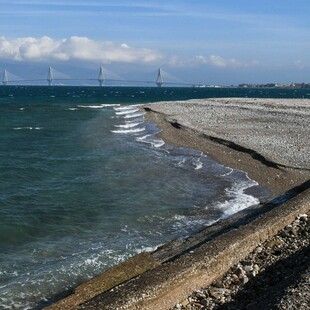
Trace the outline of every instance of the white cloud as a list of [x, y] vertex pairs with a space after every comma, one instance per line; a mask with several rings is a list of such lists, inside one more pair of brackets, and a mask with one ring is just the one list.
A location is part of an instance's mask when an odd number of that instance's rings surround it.
[[296, 60], [293, 62], [295, 67], [301, 70], [305, 68], [305, 67], [304, 63], [300, 60]]
[[0, 59], [5, 59], [21, 61], [37, 61], [56, 60], [60, 61], [79, 60], [94, 62], [100, 62], [105, 63], [118, 62], [135, 63], [133, 62], [151, 63], [160, 60], [162, 57], [160, 53], [154, 50], [143, 48], [132, 48], [125, 43], [121, 44], [107, 41], [97, 41], [84, 37], [73, 36], [67, 39], [55, 40], [46, 36], [39, 38], [27, 37], [10, 40], [0, 36]]
[[226, 59], [218, 55], [212, 55], [206, 56], [198, 55], [200, 56], [192, 57], [184, 57], [174, 56], [170, 57], [169, 61], [169, 65], [171, 66], [178, 67], [195, 66], [200, 65], [206, 65], [213, 66], [221, 68], [229, 68], [246, 67], [255, 66], [259, 63], [255, 61], [253, 61], [250, 63], [241, 62], [233, 58], [230, 58]]
[[207, 57], [203, 56], [199, 55], [201, 56], [196, 56], [196, 60], [198, 63], [205, 64], [213, 65], [213, 66], [225, 68], [228, 67], [237, 67], [244, 66], [244, 64], [240, 63], [240, 62], [233, 58], [226, 59], [220, 56], [216, 55], [211, 55]]

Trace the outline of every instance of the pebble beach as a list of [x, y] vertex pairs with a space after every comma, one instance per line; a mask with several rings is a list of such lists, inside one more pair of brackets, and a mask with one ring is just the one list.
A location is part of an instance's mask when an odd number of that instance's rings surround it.
[[309, 179], [310, 171], [310, 145], [309, 141], [310, 131], [310, 99], [304, 99], [219, 98], [205, 99], [170, 102], [162, 102], [151, 104], [145, 108], [149, 111], [148, 119], [155, 122], [162, 130], [160, 136], [168, 143], [175, 145], [185, 145], [192, 148], [201, 150], [226, 166], [246, 171], [252, 179], [272, 190], [275, 195], [280, 194], [293, 187]]

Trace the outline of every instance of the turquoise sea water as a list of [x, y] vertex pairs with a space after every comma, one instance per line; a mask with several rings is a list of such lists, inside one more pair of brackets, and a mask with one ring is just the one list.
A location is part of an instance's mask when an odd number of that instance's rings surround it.
[[130, 256], [145, 250], [151, 250], [172, 239], [183, 237], [219, 219], [258, 202], [266, 195], [266, 191], [258, 191], [263, 196], [255, 197], [245, 194], [245, 189], [258, 185], [241, 172], [224, 167], [197, 151], [183, 148], [174, 148], [155, 137], [158, 130], [155, 125], [146, 123], [139, 109], [140, 104], [163, 100], [171, 100], [214, 97], [253, 97], [310, 98], [310, 90], [256, 89], [137, 88], [133, 87], [21, 87], [7, 86], [0, 89], [0, 309], [38, 309], [52, 302], [57, 294], [66, 291]]

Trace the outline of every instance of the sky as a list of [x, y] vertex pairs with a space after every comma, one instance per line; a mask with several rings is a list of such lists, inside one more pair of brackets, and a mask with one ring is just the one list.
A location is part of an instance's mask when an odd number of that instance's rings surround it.
[[98, 76], [99, 66], [104, 66], [107, 78], [119, 77], [127, 79], [152, 79], [160, 66], [172, 80], [174, 78], [184, 82], [223, 85], [235, 85], [241, 83], [275, 83], [310, 82], [310, 0], [157, 0], [153, 1], [131, 0], [12, 0], [4, 1], [0, 0], [0, 72], [7, 68], [10, 77], [35, 78], [42, 76], [46, 77], [48, 67], [52, 66], [58, 76], [75, 77]]

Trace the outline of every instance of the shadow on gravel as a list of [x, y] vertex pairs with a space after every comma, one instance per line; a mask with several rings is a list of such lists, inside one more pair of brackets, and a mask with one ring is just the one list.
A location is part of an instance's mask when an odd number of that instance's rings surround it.
[[279, 261], [262, 272], [254, 278], [253, 278], [234, 296], [234, 300], [222, 306], [217, 307], [216, 309], [239, 309], [249, 309], [253, 310], [270, 309], [281, 309], [277, 306], [280, 301], [287, 293], [287, 288], [297, 283], [301, 277], [309, 267], [310, 246], [308, 246], [296, 252], [287, 258]]

